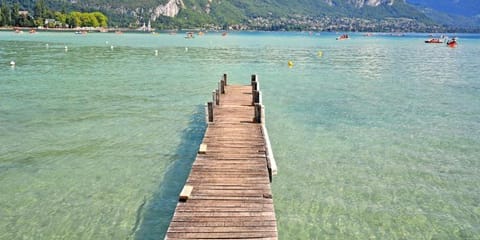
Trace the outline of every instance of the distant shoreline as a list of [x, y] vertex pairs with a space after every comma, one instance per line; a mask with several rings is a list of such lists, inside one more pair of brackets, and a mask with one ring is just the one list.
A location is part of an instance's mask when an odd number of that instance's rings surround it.
[[[226, 31], [231, 32], [298, 32], [296, 31], [278, 31], [256, 30], [207, 30], [199, 28], [193, 29], [168, 29], [154, 30], [148, 31], [136, 29], [126, 28], [48, 28], [26, 27], [0, 27], [0, 32], [13, 32], [17, 30], [27, 33], [33, 30], [36, 32], [69, 32], [73, 33], [77, 32], [96, 33], [137, 33], [142, 34], [165, 33], [173, 33], [196, 32], [222, 32]], [[381, 34], [402, 35], [408, 33], [438, 34], [480, 34], [480, 32], [467, 32], [469, 31], [461, 32], [425, 32], [421, 31], [417, 32], [371, 32], [349, 31], [302, 31], [305, 32], [321, 32], [340, 33], [344, 32], [355, 33], [353, 32], [362, 33], [374, 33]]]
[[135, 29], [125, 28], [48, 28], [26, 27], [0, 27], [0, 31], [13, 31], [18, 30], [26, 32], [33, 30], [37, 32], [83, 32], [81, 31], [89, 32], [110, 33], [121, 32], [125, 32], [146, 33], [151, 33], [156, 31], [144, 31]]

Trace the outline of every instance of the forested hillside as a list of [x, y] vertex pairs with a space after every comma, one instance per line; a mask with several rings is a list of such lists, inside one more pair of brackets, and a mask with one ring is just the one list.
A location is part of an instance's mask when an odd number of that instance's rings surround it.
[[[150, 21], [152, 26], [160, 29], [191, 28], [224, 28], [274, 30], [307, 30], [336, 31], [340, 30], [359, 31], [436, 31], [442, 29], [422, 10], [402, 0], [263, 0], [121, 0], [49, 0], [44, 3], [54, 12], [68, 13], [72, 11], [89, 12], [100, 11], [108, 17], [108, 24], [112, 27], [126, 27], [137, 28]], [[7, 4], [12, 7], [17, 2], [22, 10], [30, 11], [31, 15], [35, 15], [36, 0], [3, 0], [2, 4]], [[419, 4], [420, 0], [410, 0]]]

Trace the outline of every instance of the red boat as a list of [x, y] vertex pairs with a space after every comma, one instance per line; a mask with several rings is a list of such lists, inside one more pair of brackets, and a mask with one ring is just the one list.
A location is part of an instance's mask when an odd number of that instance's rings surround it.
[[342, 36], [336, 38], [336, 40], [344, 40], [349, 39], [349, 38], [348, 34], [345, 34], [341, 35]]
[[431, 38], [433, 39], [425, 40], [425, 43], [442, 43], [444, 42], [443, 39], [435, 38]]
[[452, 38], [451, 40], [447, 41], [447, 46], [453, 48], [457, 47], [458, 43], [457, 45], [457, 41], [456, 38]]

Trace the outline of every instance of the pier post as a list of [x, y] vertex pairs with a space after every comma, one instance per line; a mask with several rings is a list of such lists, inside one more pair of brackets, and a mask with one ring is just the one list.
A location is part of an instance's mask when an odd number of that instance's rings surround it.
[[218, 105], [220, 105], [220, 96], [218, 88], [216, 91], [215, 89], [216, 100], [215, 104]]
[[252, 86], [253, 86], [253, 82], [257, 82], [257, 80], [258, 76], [256, 74], [252, 74], [251, 77]]
[[260, 90], [259, 89], [259, 84], [257, 75], [252, 75], [251, 79], [252, 91]]
[[227, 75], [225, 72], [223, 75], [223, 78], [225, 86], [227, 86]]
[[213, 102], [208, 102], [208, 119], [209, 123], [213, 123], [214, 119], [213, 112]]
[[220, 90], [221, 94], [225, 94], [225, 84], [226, 86], [225, 81], [223, 78], [221, 81], [220, 79]]
[[254, 113], [255, 111], [254, 118], [254, 122], [257, 123], [261, 123], [262, 117], [262, 105], [259, 103], [255, 103], [254, 106]]
[[252, 95], [252, 105], [255, 105], [257, 103], [261, 103], [260, 100], [260, 95], [261, 95], [260, 91], [256, 90], [253, 90]]
[[259, 103], [255, 103], [254, 106], [254, 122], [259, 123], [261, 123], [263, 126], [265, 123], [265, 109], [263, 105], [264, 104]]

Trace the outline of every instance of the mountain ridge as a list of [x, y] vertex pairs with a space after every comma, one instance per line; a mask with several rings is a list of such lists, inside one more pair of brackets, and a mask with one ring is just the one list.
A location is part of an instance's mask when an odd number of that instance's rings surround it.
[[448, 14], [468, 17], [472, 17], [480, 15], [480, 4], [478, 4], [478, 0], [445, 0], [441, 1], [437, 0], [407, 0], [408, 3], [419, 7], [431, 9], [439, 12]]
[[407, 0], [408, 3], [413, 5], [431, 19], [440, 24], [453, 28], [476, 29], [480, 28], [480, 5], [478, 4], [478, 0], [446, 0], [442, 1], [432, 0]]

